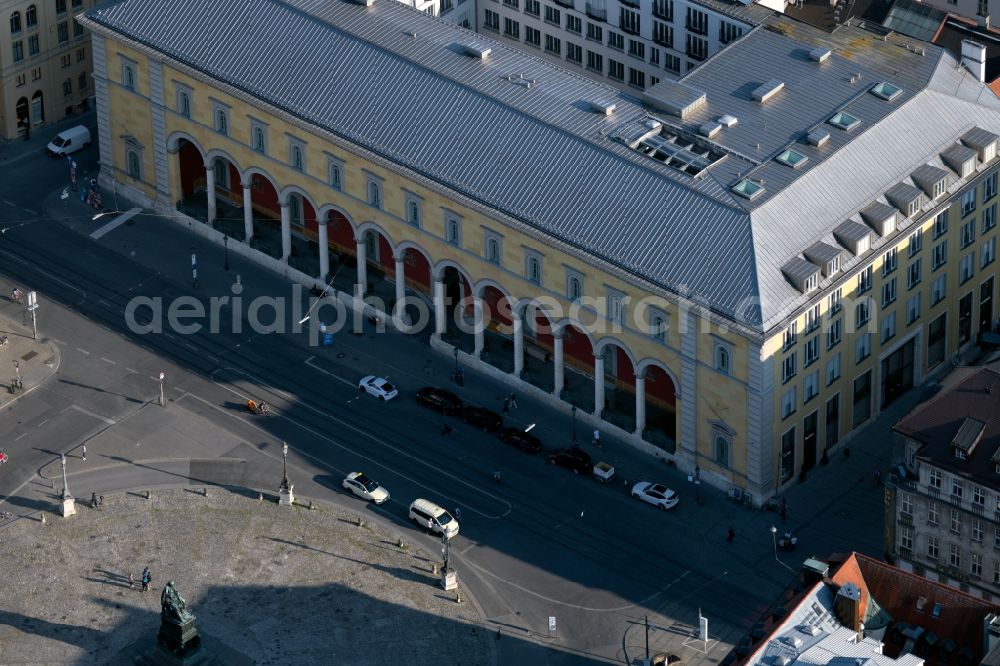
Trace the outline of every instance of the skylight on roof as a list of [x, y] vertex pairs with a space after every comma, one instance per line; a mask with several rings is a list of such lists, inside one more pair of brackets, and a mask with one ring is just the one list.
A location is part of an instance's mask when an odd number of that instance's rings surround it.
[[692, 176], [697, 176], [720, 160], [726, 157], [725, 153], [699, 137], [683, 135], [661, 125], [658, 121], [647, 121], [642, 127], [660, 131], [650, 134], [644, 132], [638, 140], [629, 144], [632, 148], [677, 170]]
[[791, 149], [788, 149], [776, 157], [776, 161], [792, 168], [797, 168], [806, 162], [809, 158]]
[[829, 119], [829, 123], [843, 130], [850, 130], [859, 124], [860, 120], [857, 118], [846, 112], [839, 112]]
[[880, 82], [871, 88], [870, 91], [875, 96], [887, 101], [891, 101], [901, 93], [902, 89], [888, 82]]
[[749, 200], [752, 200], [764, 191], [763, 186], [748, 179], [743, 179], [732, 188], [732, 191], [738, 195]]

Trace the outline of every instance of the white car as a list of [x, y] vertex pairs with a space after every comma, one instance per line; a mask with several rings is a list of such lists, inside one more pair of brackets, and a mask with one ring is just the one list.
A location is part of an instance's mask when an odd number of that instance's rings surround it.
[[361, 472], [354, 472], [346, 476], [342, 484], [344, 488], [350, 491], [361, 498], [379, 505], [383, 504], [391, 498], [389, 492], [382, 487], [375, 481]]
[[398, 395], [398, 391], [394, 385], [389, 383], [387, 379], [370, 375], [361, 379], [359, 383], [359, 390], [384, 401], [390, 400]]
[[646, 502], [665, 510], [672, 508], [679, 502], [679, 497], [674, 491], [661, 484], [655, 484], [648, 482], [640, 482], [635, 484], [631, 492], [632, 497]]

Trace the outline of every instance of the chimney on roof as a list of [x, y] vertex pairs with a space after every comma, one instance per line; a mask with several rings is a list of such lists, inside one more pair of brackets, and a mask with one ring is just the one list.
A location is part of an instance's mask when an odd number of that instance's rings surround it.
[[835, 601], [835, 610], [838, 620], [845, 626], [856, 632], [860, 632], [862, 628], [861, 599], [861, 592], [857, 585], [848, 582], [841, 586], [838, 592]]
[[970, 40], [962, 40], [961, 47], [961, 63], [981, 82], [985, 82], [986, 68], [986, 46]]

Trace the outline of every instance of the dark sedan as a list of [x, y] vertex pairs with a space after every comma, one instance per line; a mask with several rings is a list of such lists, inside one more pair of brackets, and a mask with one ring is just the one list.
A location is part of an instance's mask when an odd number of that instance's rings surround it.
[[520, 429], [514, 428], [504, 428], [499, 435], [501, 440], [506, 443], [526, 453], [536, 453], [542, 450], [542, 443], [538, 438], [531, 434]]
[[424, 387], [419, 390], [416, 395], [416, 399], [417, 403], [445, 414], [454, 414], [463, 408], [463, 401], [456, 395], [444, 389], [433, 387]]
[[575, 474], [588, 473], [592, 472], [592, 463], [590, 455], [576, 446], [567, 448], [548, 454], [548, 462], [570, 470]]
[[460, 417], [462, 421], [485, 432], [494, 432], [500, 429], [502, 425], [502, 419], [501, 415], [491, 410], [482, 407], [472, 406], [465, 406], [460, 413]]

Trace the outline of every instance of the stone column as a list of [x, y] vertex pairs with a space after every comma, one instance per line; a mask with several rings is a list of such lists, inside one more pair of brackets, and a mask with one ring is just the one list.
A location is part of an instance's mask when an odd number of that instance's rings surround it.
[[364, 296], [368, 289], [367, 280], [367, 268], [366, 245], [363, 237], [356, 240], [356, 283], [355, 288], [357, 297], [363, 299]]
[[635, 406], [636, 422], [636, 429], [635, 434], [641, 438], [646, 425], [646, 411], [645, 388], [645, 372], [641, 372], [636, 374], [635, 396], [636, 402]]
[[553, 333], [554, 347], [553, 361], [554, 363], [554, 387], [553, 394], [557, 397], [561, 397], [564, 382], [563, 349], [563, 332]]
[[248, 243], [253, 235], [254, 231], [253, 224], [252, 193], [252, 183], [248, 182], [243, 184], [243, 210], [245, 237], [244, 241]]
[[320, 273], [319, 278], [326, 284], [330, 270], [329, 265], [328, 228], [328, 221], [325, 216], [323, 219], [317, 220], [318, 224], [319, 265]]
[[524, 368], [524, 345], [523, 322], [520, 316], [515, 313], [512, 317], [512, 322], [514, 345], [514, 374], [520, 379]]
[[484, 335], [485, 327], [483, 301], [481, 297], [477, 295], [473, 297], [474, 352], [474, 356], [480, 359], [484, 346]]
[[206, 178], [207, 204], [207, 222], [210, 226], [216, 218], [217, 208], [215, 186], [215, 179], [214, 168], [210, 165], [206, 165]]
[[287, 262], [291, 253], [290, 211], [290, 208], [287, 202], [281, 202], [281, 232], [282, 254], [282, 261]]
[[601, 418], [604, 407], [605, 397], [604, 364], [604, 360], [603, 355], [595, 354], [594, 359], [594, 394], [595, 408], [594, 415]]
[[402, 307], [399, 304], [403, 302], [405, 298], [405, 264], [404, 257], [394, 257], [395, 266], [394, 267], [395, 291], [396, 308]]
[[445, 289], [443, 279], [435, 278], [433, 284], [433, 294], [435, 317], [435, 333], [439, 336], [443, 335], [447, 329], [445, 298]]

